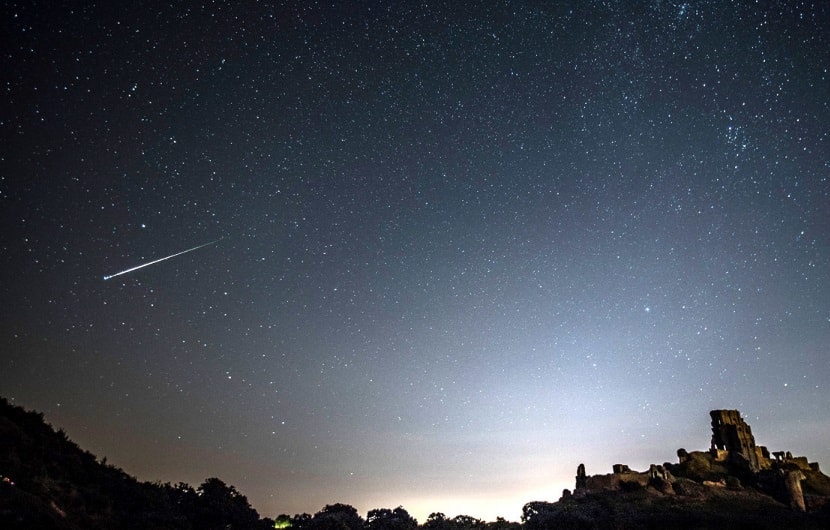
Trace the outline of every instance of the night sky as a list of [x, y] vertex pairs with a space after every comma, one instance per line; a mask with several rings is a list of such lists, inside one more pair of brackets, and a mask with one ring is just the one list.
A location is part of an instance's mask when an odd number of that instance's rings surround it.
[[[709, 409], [738, 408], [760, 443], [830, 466], [830, 5], [819, 1], [426, 1], [300, 1], [274, 6], [264, 2], [4, 2], [0, 8], [0, 268], [0, 394], [44, 416], [82, 447], [142, 480], [192, 483], [216, 476], [239, 489], [264, 516], [317, 511], [338, 501], [360, 510], [402, 505], [422, 522], [432, 511], [517, 520], [525, 501], [558, 499], [583, 461], [589, 474], [608, 473], [615, 462], [643, 470], [651, 463], [676, 462], [676, 449], [709, 449]], [[206, 246], [107, 280], [103, 277], [214, 241]]]

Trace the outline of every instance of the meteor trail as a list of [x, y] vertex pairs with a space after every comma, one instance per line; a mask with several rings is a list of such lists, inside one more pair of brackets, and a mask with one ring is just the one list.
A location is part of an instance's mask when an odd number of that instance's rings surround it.
[[222, 239], [222, 238], [203, 244], [197, 246], [174, 254], [158, 259], [139, 265], [111, 275], [105, 275], [102, 279], [108, 280], [114, 277], [129, 273], [134, 271], [175, 257], [216, 243]]

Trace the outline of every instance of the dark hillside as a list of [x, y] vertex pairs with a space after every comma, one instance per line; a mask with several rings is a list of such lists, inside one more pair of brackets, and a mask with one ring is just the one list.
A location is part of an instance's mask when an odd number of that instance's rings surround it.
[[583, 464], [578, 465], [574, 492], [565, 490], [558, 503], [530, 502], [523, 507], [523, 520], [528, 528], [540, 529], [567, 528], [769, 528], [830, 528], [830, 478], [822, 473], [817, 462], [810, 463], [806, 457], [792, 455], [790, 451], [770, 451], [766, 446], [757, 445], [750, 427], [737, 410], [720, 409], [709, 412], [712, 422], [712, 444], [708, 451], [677, 450], [678, 463], [652, 464], [648, 471], [638, 472], [623, 464], [613, 464], [611, 474], [588, 475]]
[[743, 528], [776, 530], [781, 528], [816, 529], [830, 528], [830, 513], [824, 512], [807, 514], [793, 511], [770, 497], [754, 490], [737, 491], [725, 489], [699, 487], [682, 495], [664, 495], [651, 487], [641, 488], [634, 487], [631, 491], [612, 491], [600, 492], [580, 498], [572, 497], [555, 503], [537, 502], [527, 504], [524, 509], [525, 528], [538, 530], [557, 529], [590, 529], [613, 528], [617, 529], [664, 528], [702, 529]]
[[0, 528], [156, 528], [165, 529], [222, 528], [233, 523], [235, 528], [270, 528], [273, 523], [267, 519], [261, 520], [244, 496], [218, 479], [209, 479], [196, 490], [185, 484], [173, 485], [141, 482], [118, 468], [99, 461], [94, 455], [81, 449], [61, 430], [56, 431], [44, 421], [43, 415], [11, 405], [6, 399], [0, 397], [0, 473], [3, 481], [0, 490]]
[[[370, 510], [364, 520], [353, 506], [331, 503], [315, 514], [282, 515], [275, 521], [260, 518], [243, 494], [216, 478], [209, 478], [200, 487], [142, 482], [78, 447], [62, 430], [55, 431], [39, 413], [28, 412], [0, 397], [0, 529], [166, 529], [171, 530], [292, 528], [311, 530], [490, 530], [594, 528], [756, 528], [765, 529], [794, 528], [811, 529], [830, 528], [830, 479], [819, 470], [818, 464], [782, 451], [772, 460], [762, 445], [756, 452], [756, 469], [750, 468], [748, 459], [735, 448], [692, 452], [678, 450], [679, 462], [654, 465], [646, 472], [634, 471], [621, 464], [614, 465], [611, 474], [587, 475], [583, 464], [578, 466], [575, 491], [565, 490], [559, 502], [529, 502], [523, 508], [522, 525], [501, 520], [489, 523], [464, 515], [449, 518], [436, 511], [420, 527], [404, 508]], [[748, 447], [754, 447], [754, 439], [746, 436]], [[740, 419], [738, 413], [723, 415]]]

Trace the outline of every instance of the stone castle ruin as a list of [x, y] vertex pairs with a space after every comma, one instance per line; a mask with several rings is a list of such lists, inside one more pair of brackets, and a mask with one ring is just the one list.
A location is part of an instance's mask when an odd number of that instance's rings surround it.
[[718, 461], [724, 461], [728, 456], [740, 455], [745, 460], [748, 468], [755, 473], [761, 469], [761, 461], [769, 459], [769, 453], [764, 446], [759, 447], [755, 445], [755, 440], [750, 427], [742, 418], [738, 410], [712, 410], [710, 414], [712, 421], [712, 433], [711, 451]]
[[695, 451], [689, 453], [684, 448], [677, 451], [678, 463], [652, 464], [646, 472], [633, 471], [625, 464], [614, 464], [611, 474], [588, 476], [582, 463], [578, 466], [574, 493], [564, 490], [563, 497], [589, 495], [594, 492], [629, 490], [633, 488], [651, 487], [664, 494], [675, 495], [702, 488], [726, 488], [741, 489], [744, 484], [761, 490], [798, 511], [809, 511], [830, 504], [830, 497], [812, 494], [806, 503], [801, 483], [809, 477], [822, 481], [830, 481], [820, 471], [818, 463], [809, 463], [806, 457], [793, 457], [790, 451], [776, 451], [771, 454], [765, 446], [757, 446], [750, 427], [736, 410], [714, 410], [710, 412], [712, 432], [711, 446], [709, 452]]
[[712, 421], [712, 441], [710, 453], [718, 461], [731, 461], [736, 464], [744, 466], [750, 471], [755, 473], [773, 468], [773, 463], [789, 463], [801, 469], [806, 470], [820, 471], [818, 462], [809, 463], [807, 458], [802, 456], [794, 457], [790, 451], [778, 451], [771, 454], [766, 446], [756, 446], [755, 440], [750, 427], [743, 419], [738, 410], [712, 410], [710, 414]]

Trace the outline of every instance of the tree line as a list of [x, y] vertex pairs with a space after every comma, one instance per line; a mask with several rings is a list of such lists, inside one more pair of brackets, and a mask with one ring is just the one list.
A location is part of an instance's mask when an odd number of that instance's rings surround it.
[[501, 519], [488, 523], [467, 515], [448, 517], [441, 513], [433, 513], [421, 525], [402, 507], [372, 509], [363, 519], [354, 507], [340, 503], [328, 505], [315, 514], [281, 515], [275, 519], [260, 516], [242, 493], [218, 478], [209, 478], [199, 485], [142, 482], [79, 447], [61, 430], [56, 431], [44, 419], [43, 414], [25, 410], [0, 397], [0, 528], [108, 529], [113, 528], [183, 530], [294, 528], [301, 530], [415, 530], [419, 528], [434, 530], [504, 530], [521, 526]]
[[307, 513], [291, 516], [283, 514], [275, 519], [275, 528], [290, 528], [304, 530], [416, 530], [420, 529], [439, 530], [513, 530], [521, 528], [520, 524], [507, 521], [500, 517], [494, 522], [488, 522], [466, 515], [460, 515], [450, 518], [440, 512], [431, 513], [421, 526], [402, 506], [393, 509], [383, 508], [370, 510], [365, 519], [361, 517], [356, 509], [350, 505], [338, 503], [326, 506], [313, 516]]

